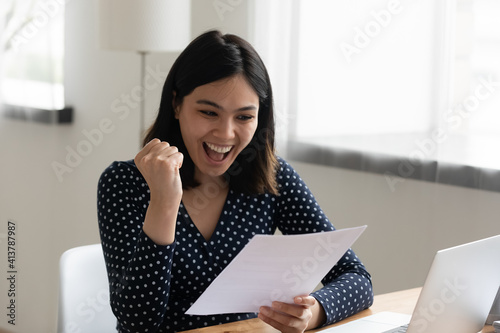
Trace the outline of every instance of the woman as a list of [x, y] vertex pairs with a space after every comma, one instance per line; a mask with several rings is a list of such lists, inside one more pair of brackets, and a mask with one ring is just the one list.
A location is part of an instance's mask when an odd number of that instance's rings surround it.
[[237, 36], [211, 31], [200, 35], [182, 52], [171, 68], [163, 89], [158, 116], [145, 138], [143, 148], [132, 161], [114, 163], [104, 171], [99, 181], [98, 196], [98, 212], [100, 232], [110, 283], [111, 306], [117, 318], [119, 332], [171, 332], [257, 317], [283, 332], [298, 332], [335, 322], [370, 306], [373, 299], [370, 276], [354, 253], [350, 249], [323, 280], [324, 287], [310, 295], [297, 295], [293, 305], [274, 301], [271, 307], [262, 306], [259, 313], [189, 316], [184, 313], [255, 234], [273, 234], [277, 228], [284, 234], [310, 233], [335, 230], [304, 183], [289, 164], [275, 155], [273, 101], [270, 81], [265, 66], [251, 45]]

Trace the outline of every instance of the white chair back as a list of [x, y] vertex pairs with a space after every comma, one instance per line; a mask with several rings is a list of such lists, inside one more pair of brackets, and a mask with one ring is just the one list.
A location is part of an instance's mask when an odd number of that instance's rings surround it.
[[103, 333], [116, 332], [116, 319], [112, 312], [109, 302], [109, 292], [108, 281], [102, 249], [100, 244], [94, 244], [73, 248], [64, 252], [60, 259], [59, 303], [58, 324], [58, 333], [82, 332], [83, 333]]

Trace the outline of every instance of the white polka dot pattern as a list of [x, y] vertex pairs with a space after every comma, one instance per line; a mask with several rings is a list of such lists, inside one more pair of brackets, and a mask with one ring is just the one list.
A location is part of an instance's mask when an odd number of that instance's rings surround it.
[[[100, 233], [109, 279], [112, 309], [118, 320], [119, 332], [173, 332], [257, 317], [255, 313], [202, 316], [190, 316], [183, 314], [255, 234], [273, 234], [277, 227], [284, 234], [311, 233], [334, 230], [333, 226], [323, 213], [310, 191], [291, 166], [280, 158], [280, 167], [277, 173], [280, 196], [266, 194], [249, 196], [230, 191], [216, 228], [209, 241], [205, 240], [191, 220], [182, 202], [179, 208], [175, 242], [168, 246], [158, 246], [142, 232], [142, 225], [149, 202], [149, 188], [132, 161], [115, 162], [102, 173], [98, 186], [98, 216]], [[355, 254], [350, 249], [322, 281], [325, 287], [311, 294], [321, 303], [327, 315], [326, 325], [340, 320], [370, 306], [374, 300], [370, 276]]]

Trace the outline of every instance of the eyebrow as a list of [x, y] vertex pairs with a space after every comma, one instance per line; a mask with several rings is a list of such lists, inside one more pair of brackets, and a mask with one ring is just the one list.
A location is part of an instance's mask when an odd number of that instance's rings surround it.
[[[224, 108], [216, 103], [212, 101], [204, 99], [200, 99], [202, 100], [197, 100], [196, 103], [199, 104], [208, 105], [216, 108], [220, 110], [223, 110]], [[257, 110], [257, 107], [253, 105], [249, 105], [249, 106], [242, 107], [237, 109], [236, 111], [246, 111]]]

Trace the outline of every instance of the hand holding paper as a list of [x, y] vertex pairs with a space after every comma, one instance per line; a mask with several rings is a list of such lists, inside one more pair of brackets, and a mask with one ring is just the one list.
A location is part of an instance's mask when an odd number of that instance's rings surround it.
[[275, 235], [256, 235], [251, 240], [216, 279], [212, 283], [185, 314], [192, 315], [204, 315], [230, 313], [257, 312], [262, 305], [270, 305], [272, 301], [277, 300], [293, 304], [293, 296], [310, 294], [322, 279], [350, 247], [366, 228], [366, 226], [312, 234], [290, 235], [279, 236]]

